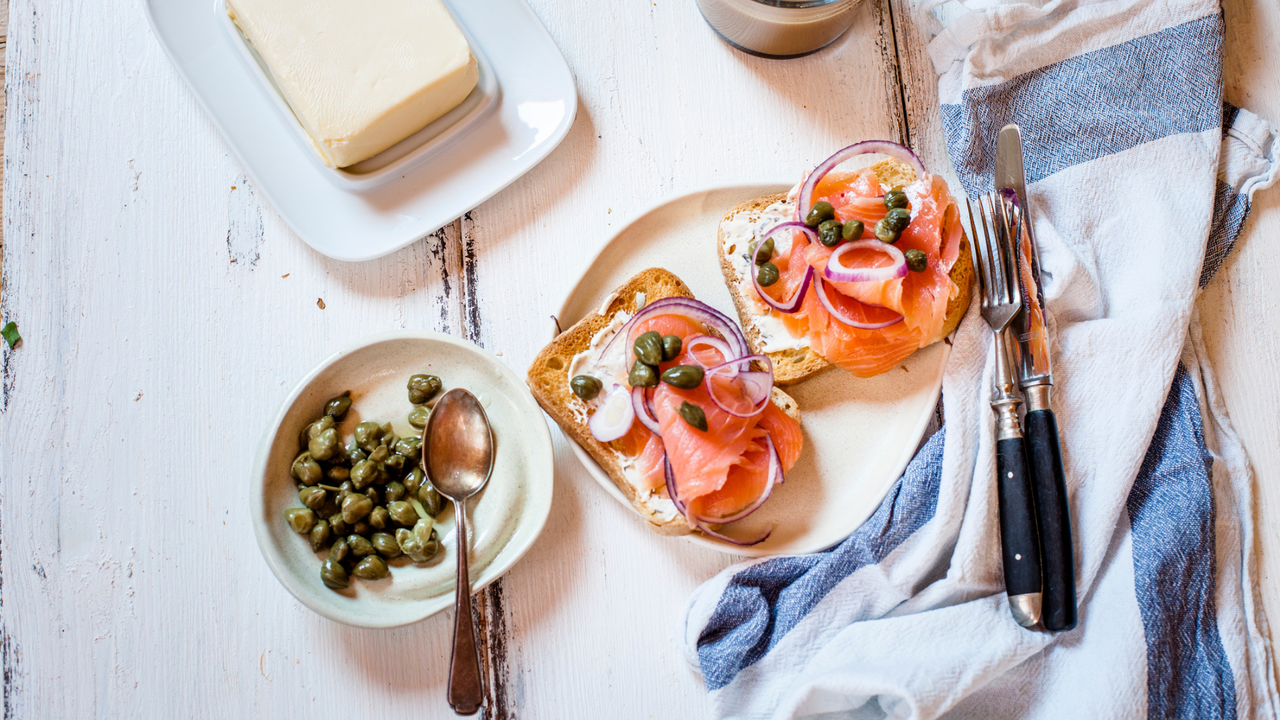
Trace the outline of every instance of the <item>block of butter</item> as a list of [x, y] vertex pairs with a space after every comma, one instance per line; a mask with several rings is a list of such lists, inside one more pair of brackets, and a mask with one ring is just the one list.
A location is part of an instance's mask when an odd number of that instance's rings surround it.
[[467, 42], [442, 0], [226, 0], [229, 14], [265, 62], [276, 83], [324, 162], [333, 168], [347, 167], [380, 153], [460, 104], [478, 83], [477, 65]]

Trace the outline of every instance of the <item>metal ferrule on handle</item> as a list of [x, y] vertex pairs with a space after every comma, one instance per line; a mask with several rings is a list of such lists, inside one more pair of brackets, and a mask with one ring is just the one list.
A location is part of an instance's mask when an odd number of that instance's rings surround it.
[[1017, 393], [1012, 379], [1008, 354], [1007, 331], [995, 332], [996, 344], [995, 392], [991, 401], [991, 406], [996, 415], [996, 423], [997, 440], [1023, 437], [1018, 415], [1022, 401]]

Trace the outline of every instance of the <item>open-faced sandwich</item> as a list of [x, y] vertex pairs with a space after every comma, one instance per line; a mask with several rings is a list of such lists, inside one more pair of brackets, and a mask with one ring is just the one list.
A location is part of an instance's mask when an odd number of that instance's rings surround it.
[[649, 268], [610, 294], [603, 306], [562, 333], [535, 358], [527, 378], [535, 398], [568, 435], [591, 454], [643, 518], [662, 534], [684, 534], [694, 530], [737, 544], [755, 544], [768, 535], [741, 541], [718, 532], [722, 525], [740, 520], [762, 506], [799, 457], [803, 444], [796, 401], [774, 387], [770, 359], [753, 353], [738, 326], [725, 315], [694, 299], [686, 284], [668, 271]]
[[[867, 141], [845, 148], [818, 165], [792, 192], [754, 199], [732, 207], [719, 226], [717, 246], [722, 268], [752, 353], [769, 356], [779, 385], [797, 383], [833, 365], [862, 378], [892, 369], [917, 350], [943, 339], [954, 330], [970, 301], [973, 270], [956, 203], [943, 179], [927, 171], [908, 148], [888, 142]], [[868, 155], [887, 156], [855, 171], [837, 167]]]

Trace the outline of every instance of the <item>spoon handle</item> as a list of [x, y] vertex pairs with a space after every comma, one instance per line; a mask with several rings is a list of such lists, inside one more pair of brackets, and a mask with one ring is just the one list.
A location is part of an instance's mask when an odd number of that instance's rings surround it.
[[483, 700], [483, 682], [471, 611], [468, 560], [467, 524], [464, 503], [454, 499], [453, 504], [456, 526], [457, 548], [457, 585], [456, 589], [454, 641], [447, 694], [448, 703], [458, 715], [470, 715], [478, 712]]

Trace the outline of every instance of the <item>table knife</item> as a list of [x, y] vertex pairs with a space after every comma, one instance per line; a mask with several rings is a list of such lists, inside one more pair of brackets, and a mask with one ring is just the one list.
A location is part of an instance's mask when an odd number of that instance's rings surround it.
[[1022, 144], [1019, 126], [1009, 123], [998, 135], [995, 169], [995, 189], [1022, 218], [1021, 226], [1026, 229], [1016, 239], [1023, 305], [1011, 326], [1017, 338], [1019, 384], [1026, 401], [1024, 434], [1040, 533], [1043, 577], [1042, 624], [1049, 631], [1069, 630], [1077, 624], [1077, 613], [1071, 521], [1056, 420], [1051, 405], [1052, 374], [1049, 338], [1045, 315], [1038, 251], [1026, 189]]

